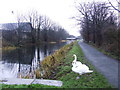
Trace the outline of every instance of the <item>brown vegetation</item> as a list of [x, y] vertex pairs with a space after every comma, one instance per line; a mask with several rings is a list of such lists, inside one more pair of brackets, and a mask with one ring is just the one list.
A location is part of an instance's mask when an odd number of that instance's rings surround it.
[[49, 56], [48, 56], [42, 61], [41, 66], [36, 72], [36, 78], [49, 78], [50, 80], [50, 78], [54, 79], [55, 71], [57, 70], [57, 66], [62, 65], [62, 64], [67, 53], [71, 48], [72, 48], [73, 44], [72, 42], [71, 44], [69, 44], [65, 46], [60, 49], [55, 51], [55, 53]]

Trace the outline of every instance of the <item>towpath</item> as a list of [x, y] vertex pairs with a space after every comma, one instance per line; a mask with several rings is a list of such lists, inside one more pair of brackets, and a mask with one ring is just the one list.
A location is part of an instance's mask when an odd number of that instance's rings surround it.
[[88, 61], [89, 60], [94, 67], [95, 65], [96, 70], [97, 70], [106, 77], [111, 84], [117, 88], [118, 88], [118, 85], [119, 87], [120, 85], [119, 86], [118, 84], [118, 69], [119, 71], [118, 66], [118, 62], [120, 65], [120, 62], [105, 55], [93, 47], [87, 44], [82, 41], [79, 41], [78, 43], [82, 49], [84, 54]]

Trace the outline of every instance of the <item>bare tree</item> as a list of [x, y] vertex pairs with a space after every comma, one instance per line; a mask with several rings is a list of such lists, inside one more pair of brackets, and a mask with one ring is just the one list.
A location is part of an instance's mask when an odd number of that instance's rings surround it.
[[112, 4], [110, 0], [108, 0], [108, 1], [111, 6], [112, 7], [117, 11], [120, 13], [120, 0], [116, 0], [116, 1], [118, 4], [118, 8]]
[[44, 21], [42, 26], [44, 34], [43, 37], [45, 42], [47, 42], [48, 38], [48, 31], [51, 27], [53, 24], [53, 22], [46, 16], [44, 16]]
[[21, 37], [22, 33], [22, 28], [21, 23], [22, 23], [24, 19], [23, 20], [23, 15], [18, 15], [17, 18], [17, 27], [16, 32], [18, 40], [18, 47], [20, 45], [21, 41], [22, 37], [21, 39], [22, 35]]
[[40, 34], [42, 27], [42, 25], [44, 21], [43, 20], [43, 16], [39, 15], [41, 16], [38, 16], [38, 18], [36, 22], [37, 26], [36, 25], [37, 29], [36, 27], [37, 33], [37, 41], [40, 41]]
[[81, 4], [80, 3], [78, 7], [77, 5], [77, 9], [80, 14], [81, 12], [81, 14], [83, 17], [77, 20], [81, 22], [80, 24], [82, 28], [82, 32], [81, 32], [83, 36], [83, 37], [87, 42], [92, 41], [93, 43], [97, 43], [96, 42], [100, 45], [102, 42], [102, 33], [101, 35], [102, 31], [102, 28], [104, 28], [104, 26], [108, 17], [109, 13], [109, 7], [105, 5], [107, 4], [105, 3], [98, 3], [92, 2], [94, 3]]
[[[105, 5], [107, 4], [105, 3], [93, 3], [93, 11], [92, 9], [93, 13], [93, 15], [90, 11], [92, 19], [93, 31], [93, 40], [95, 44], [95, 42], [97, 39], [97, 42], [100, 46], [102, 42], [102, 31], [105, 26], [104, 26], [108, 17], [109, 7]], [[95, 37], [96, 39], [95, 41]]]
[[[52, 21], [49, 17], [45, 16], [43, 16], [40, 14], [38, 14], [38, 12], [34, 10], [32, 12], [31, 10], [28, 14], [20, 15], [20, 13], [17, 17], [17, 23], [15, 23], [16, 25], [16, 27], [14, 31], [15, 31], [16, 35], [13, 36], [16, 36], [17, 38], [17, 44], [18, 46], [22, 44], [29, 43], [33, 43], [35, 44], [41, 42], [39, 41], [43, 42], [47, 42], [56, 41], [56, 42], [63, 39], [68, 36], [68, 33], [59, 25]], [[10, 25], [6, 26], [6, 28], [13, 28], [11, 27], [13, 26]], [[5, 38], [5, 39], [9, 41], [10, 38], [9, 37]], [[6, 34], [7, 33], [3, 34], [6, 35]], [[12, 37], [11, 34], [10, 37]], [[14, 34], [13, 32], [12, 36], [13, 34]]]
[[[85, 4], [80, 4], [79, 2], [79, 6], [76, 7], [78, 11], [83, 17], [84, 18], [78, 17], [75, 19], [78, 21], [78, 25], [82, 24], [81, 25], [82, 29], [82, 35], [84, 35], [84, 39], [85, 38], [88, 43], [89, 41], [89, 37], [90, 31], [89, 26], [90, 22], [89, 24], [90, 16], [91, 15], [89, 15], [91, 10], [90, 9], [90, 4], [89, 3], [87, 4], [83, 3]], [[83, 31], [83, 29], [84, 29], [84, 30]]]
[[34, 10], [34, 11], [29, 12], [27, 16], [25, 16], [26, 21], [29, 22], [30, 22], [31, 28], [33, 29], [31, 29], [32, 43], [37, 43], [35, 42], [40, 40], [40, 33], [43, 21], [43, 16], [39, 14], [38, 13], [38, 12]]

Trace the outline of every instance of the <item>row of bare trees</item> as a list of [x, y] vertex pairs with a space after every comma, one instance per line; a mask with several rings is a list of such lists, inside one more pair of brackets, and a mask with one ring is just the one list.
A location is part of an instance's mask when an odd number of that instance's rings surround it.
[[[33, 43], [48, 42], [54, 41], [56, 42], [61, 40], [64, 39], [69, 36], [69, 35], [62, 26], [59, 25], [51, 20], [49, 17], [38, 14], [38, 12], [36, 11], [34, 11], [30, 12], [26, 15], [19, 15], [17, 18], [17, 28], [15, 28], [14, 32], [13, 29], [10, 36], [9, 33], [5, 33], [5, 36], [3, 32], [4, 38], [5, 39], [8, 41], [10, 41], [10, 40], [15, 43], [16, 42], [17, 44], [15, 45], [18, 45], [25, 42]], [[6, 25], [6, 27], [5, 25], [6, 29], [11, 27], [15, 25]], [[25, 36], [27, 37], [23, 39], [24, 36]], [[24, 33], [25, 35], [22, 34]], [[9, 38], [11, 37], [12, 39]], [[23, 29], [24, 27], [24, 31]], [[17, 41], [16, 39], [17, 37]]]
[[[120, 37], [119, 39], [118, 34], [120, 34], [120, 28], [118, 22], [120, 22], [116, 19], [118, 19], [116, 12], [114, 14], [114, 10], [111, 10], [111, 8], [109, 4], [102, 2], [93, 2], [91, 3], [79, 4], [77, 7], [78, 10], [80, 14], [77, 18], [76, 16], [77, 21], [79, 21], [79, 26], [80, 24], [81, 28], [80, 32], [84, 40], [85, 41], [89, 43], [90, 42], [106, 50], [107, 51], [112, 53], [113, 54], [118, 55], [120, 52], [120, 50], [118, 48], [118, 44], [120, 44]], [[82, 17], [79, 16], [83, 15], [82, 16]]]

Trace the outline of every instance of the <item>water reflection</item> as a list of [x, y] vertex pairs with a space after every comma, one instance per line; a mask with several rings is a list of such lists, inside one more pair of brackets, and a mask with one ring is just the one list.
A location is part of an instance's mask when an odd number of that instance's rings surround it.
[[55, 50], [60, 48], [61, 47], [67, 43], [59, 43], [57, 44], [46, 44], [38, 46], [32, 46], [21, 48], [11, 51], [3, 52], [2, 55], [2, 60], [0, 62], [0, 78], [17, 78], [24, 77], [31, 74], [31, 78], [32, 78], [35, 72], [34, 72], [37, 67], [38, 69], [38, 65], [40, 68], [40, 63], [44, 58], [44, 57], [49, 55], [55, 51]]

